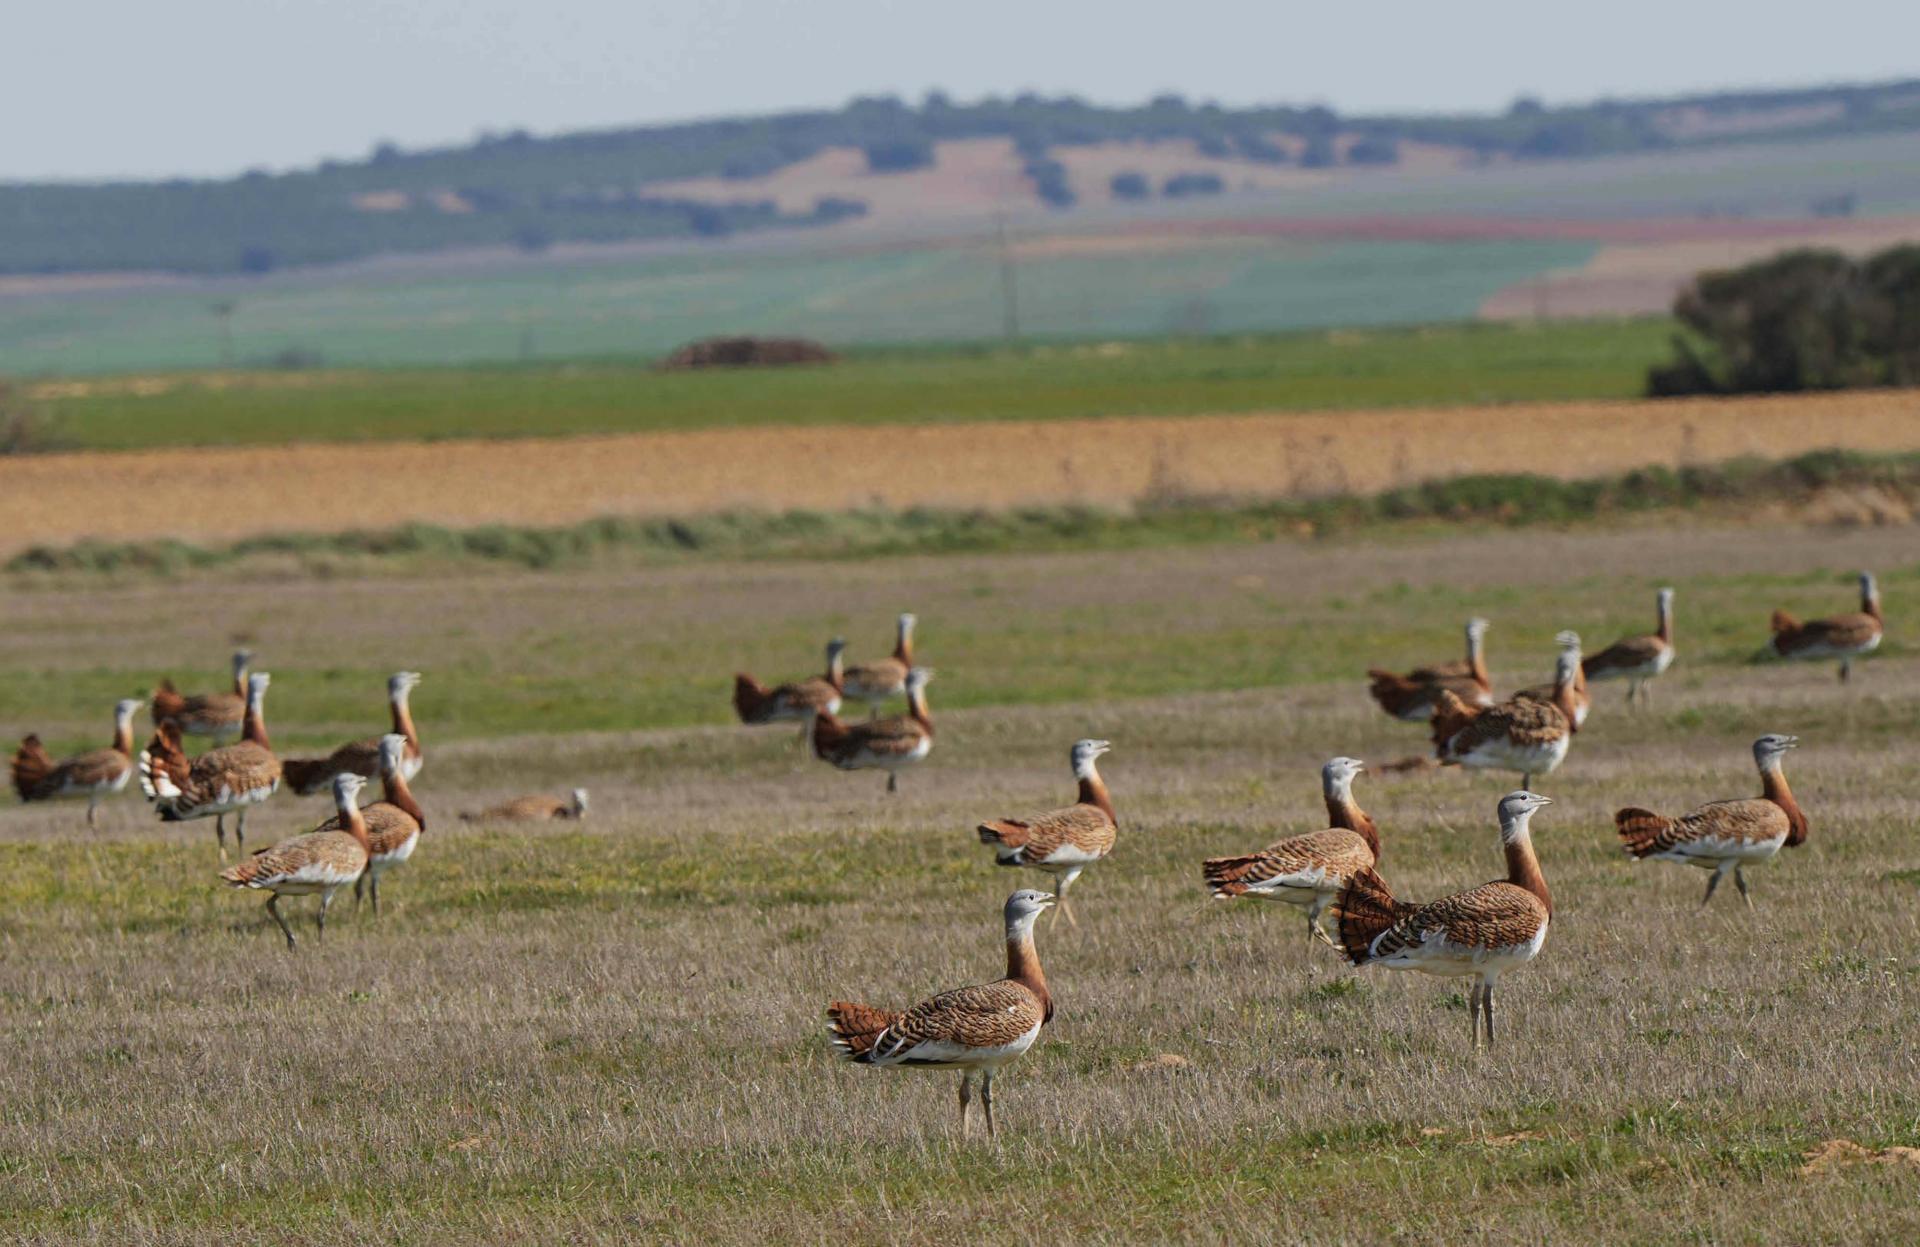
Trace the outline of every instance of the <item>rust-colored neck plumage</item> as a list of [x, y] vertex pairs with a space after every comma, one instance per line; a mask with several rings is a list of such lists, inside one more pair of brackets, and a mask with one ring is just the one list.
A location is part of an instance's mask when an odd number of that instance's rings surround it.
[[1563, 670], [1557, 673], [1553, 697], [1554, 703], [1564, 715], [1570, 732], [1577, 732], [1579, 718], [1577, 705], [1576, 682], [1581, 669], [1579, 663], [1575, 661], [1570, 672]]
[[1789, 820], [1789, 832], [1785, 844], [1789, 846], [1798, 846], [1806, 841], [1809, 829], [1808, 820], [1793, 795], [1781, 768], [1777, 762], [1763, 770], [1763, 797], [1781, 808]]
[[1541, 870], [1527, 830], [1522, 827], [1517, 834], [1503, 837], [1505, 853], [1508, 865], [1508, 882], [1532, 892], [1551, 913], [1553, 906], [1550, 892]]
[[338, 812], [342, 830], [353, 836], [363, 849], [371, 853], [371, 843], [365, 818], [356, 802], [341, 803]]
[[1349, 830], [1359, 835], [1367, 844], [1374, 857], [1378, 859], [1380, 846], [1374, 821], [1357, 804], [1349, 793], [1327, 794], [1326, 801], [1330, 827]]
[[385, 800], [408, 815], [425, 831], [427, 821], [425, 814], [411, 793], [407, 780], [399, 769], [383, 771], [382, 777]]
[[1658, 625], [1657, 634], [1662, 642], [1671, 645], [1673, 641], [1672, 607], [1663, 599], [1658, 605]]
[[1117, 824], [1117, 817], [1106, 784], [1093, 765], [1089, 764], [1085, 773], [1078, 780], [1078, 804], [1095, 806], [1104, 812], [1108, 818]]
[[1484, 689], [1491, 689], [1490, 675], [1484, 660], [1484, 644], [1482, 636], [1477, 632], [1469, 632], [1467, 640], [1468, 653], [1467, 658], [1472, 678]]
[[908, 697], [910, 715], [930, 737], [934, 733], [934, 727], [926, 701], [923, 686], [910, 689]]
[[245, 712], [242, 739], [265, 749], [272, 749], [266, 732], [260, 700], [249, 698]]
[[911, 628], [903, 623], [898, 629], [896, 646], [892, 656], [911, 669], [913, 665]]
[[410, 746], [417, 749], [420, 743], [410, 709], [409, 698], [404, 692], [391, 700], [392, 732], [405, 736]]
[[1052, 1019], [1053, 1005], [1034, 942], [1030, 922], [1023, 927], [1009, 930], [1007, 941], [1007, 979], [1023, 984], [1043, 1002], [1045, 1019]]

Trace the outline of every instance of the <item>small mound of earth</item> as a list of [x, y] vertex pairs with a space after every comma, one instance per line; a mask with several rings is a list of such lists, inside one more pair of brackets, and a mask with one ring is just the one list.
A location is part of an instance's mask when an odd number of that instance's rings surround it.
[[1804, 1153], [1804, 1163], [1800, 1172], [1809, 1176], [1862, 1164], [1905, 1166], [1920, 1168], [1920, 1149], [1898, 1146], [1875, 1150], [1867, 1148], [1849, 1139], [1837, 1138], [1827, 1140]]
[[801, 338], [762, 338], [741, 336], [704, 339], [682, 346], [660, 362], [659, 367], [664, 370], [684, 370], [714, 368], [772, 367], [833, 362], [839, 357], [820, 343]]

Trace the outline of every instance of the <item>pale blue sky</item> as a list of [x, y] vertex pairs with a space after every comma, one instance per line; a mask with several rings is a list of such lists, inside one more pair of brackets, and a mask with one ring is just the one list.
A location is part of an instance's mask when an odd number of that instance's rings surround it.
[[1148, 6], [1113, 0], [968, 0], [964, 3], [809, 0], [64, 0], [12, 6], [5, 21], [9, 54], [0, 85], [0, 179], [232, 173], [250, 166], [295, 167], [325, 156], [357, 156], [384, 137], [408, 146], [466, 140], [483, 127], [553, 131], [839, 103], [855, 93], [896, 92], [913, 99], [937, 86], [960, 98], [1030, 89], [1128, 103], [1165, 89], [1226, 102], [1326, 102], [1344, 111], [1499, 108], [1521, 91], [1557, 101], [1741, 85], [1800, 84], [1920, 75], [1920, 4], [1909, 0], [1741, 0], [1454, 0], [1325, 0], [1307, 7], [1264, 0], [1189, 0]]

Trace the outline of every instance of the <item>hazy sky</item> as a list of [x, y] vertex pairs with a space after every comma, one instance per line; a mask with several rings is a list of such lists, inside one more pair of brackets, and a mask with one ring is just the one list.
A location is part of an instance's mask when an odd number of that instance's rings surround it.
[[57, 0], [8, 6], [6, 63], [0, 80], [0, 179], [233, 173], [250, 166], [294, 167], [328, 156], [360, 156], [379, 138], [409, 146], [466, 140], [483, 127], [558, 130], [840, 103], [854, 93], [897, 92], [912, 99], [937, 86], [959, 98], [1029, 89], [1127, 103], [1166, 89], [1226, 103], [1326, 102], [1344, 111], [1499, 108], [1521, 91], [1560, 101], [1733, 85], [1793, 84], [1920, 75], [1920, 3], [1908, 0], [1825, 0], [1817, 4], [1756, 0], [1591, 0], [1576, 6], [1551, 0], [1320, 0], [1308, 6], [1263, 0], [1189, 0], [1149, 5], [1113, 0], [678, 0]]

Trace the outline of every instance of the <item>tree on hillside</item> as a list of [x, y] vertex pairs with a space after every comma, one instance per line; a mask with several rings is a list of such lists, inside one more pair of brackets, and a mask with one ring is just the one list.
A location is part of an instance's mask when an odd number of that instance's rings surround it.
[[863, 148], [869, 171], [875, 173], [897, 173], [932, 167], [936, 163], [933, 145], [929, 140], [917, 137], [901, 137], [870, 143]]

